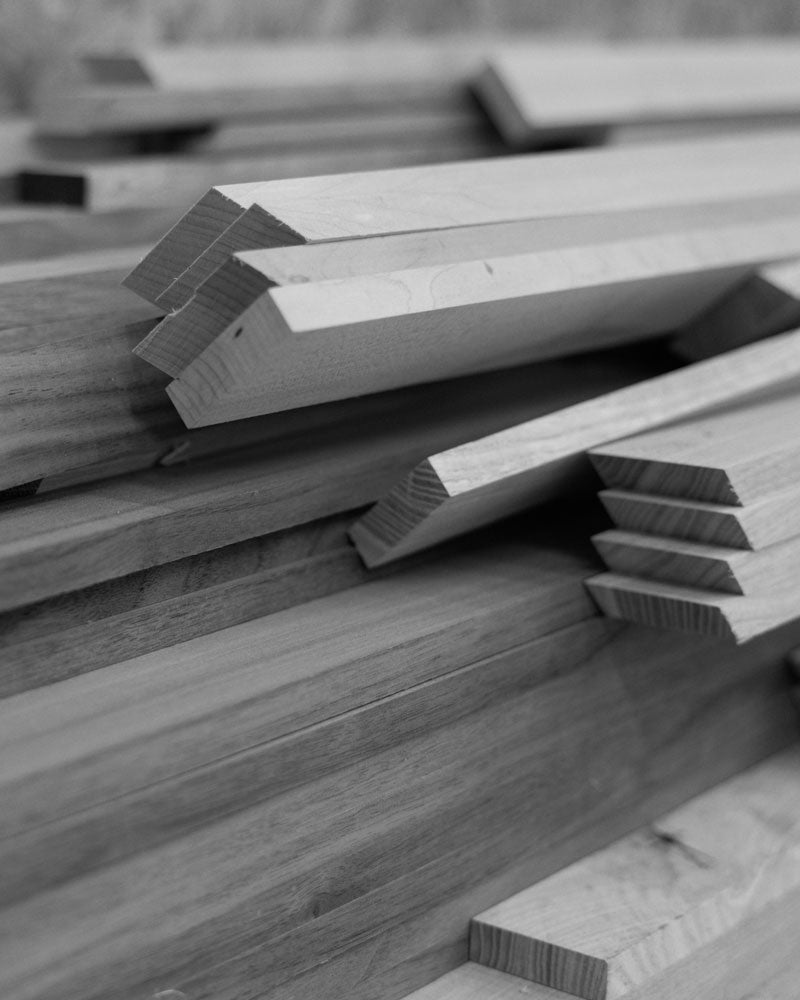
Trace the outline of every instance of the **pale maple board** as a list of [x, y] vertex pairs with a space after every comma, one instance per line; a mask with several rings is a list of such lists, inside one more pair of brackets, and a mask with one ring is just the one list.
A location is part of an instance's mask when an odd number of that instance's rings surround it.
[[539, 49], [511, 48], [491, 54], [486, 68], [476, 80], [476, 90], [508, 142], [518, 146], [535, 146], [544, 137], [590, 129], [602, 131], [616, 126], [656, 124], [691, 121], [750, 120], [760, 117], [800, 117], [800, 45], [790, 40], [777, 40], [771, 43], [761, 40], [669, 43], [662, 40], [656, 43], [618, 43], [613, 45], [576, 47], [572, 52], [555, 50], [549, 57]]
[[[392, 745], [385, 699], [367, 706], [361, 720], [384, 749], [358, 760], [362, 737], [352, 743], [350, 714], [263, 746], [264, 753], [288, 753], [295, 767], [304, 742], [309, 761], [302, 785], [279, 791], [294, 768], [278, 766], [274, 796], [267, 789], [252, 803], [248, 780], [237, 810], [155, 848], [101, 868], [2, 911], [2, 987], [8, 1000], [98, 1000], [112, 988], [122, 1000], [132, 1000], [166, 982], [181, 992], [230, 1000], [255, 981], [272, 996], [338, 995], [337, 978], [360, 967], [363, 975], [356, 996], [375, 995], [380, 978], [397, 976], [404, 957], [449, 953], [451, 964], [468, 917], [781, 747], [795, 736], [795, 715], [780, 680], [782, 650], [796, 642], [797, 631], [751, 646], [743, 656], [719, 646], [625, 629], [602, 633], [593, 649], [572, 658], [577, 636], [572, 630], [544, 638], [529, 662], [520, 648], [504, 654], [491, 666], [502, 680], [489, 704], [459, 718], [454, 673], [431, 686], [404, 692], [422, 708], [414, 738]], [[203, 789], [185, 800], [203, 809]], [[584, 766], [592, 760], [591, 782]], [[174, 794], [164, 800], [179, 808]]]
[[609, 617], [661, 629], [703, 634], [742, 643], [782, 626], [800, 619], [800, 580], [796, 569], [792, 577], [781, 589], [770, 589], [751, 595], [726, 594], [613, 573], [604, 573], [587, 580], [587, 587], [603, 613]]
[[29, 164], [19, 173], [19, 193], [22, 201], [79, 206], [93, 212], [164, 206], [173, 206], [177, 211], [184, 210], [213, 184], [238, 184], [255, 178], [293, 178], [340, 171], [356, 171], [490, 156], [503, 148], [489, 131], [483, 134], [421, 136], [405, 144], [388, 143], [339, 149], [277, 150], [246, 150], [207, 156], [178, 154], [107, 160], [43, 161]]
[[744, 506], [726, 505], [618, 490], [602, 490], [599, 496], [614, 523], [623, 530], [747, 550], [760, 550], [792, 538], [800, 533], [800, 484], [795, 484]]
[[[169, 561], [365, 505], [378, 497], [433, 448], [471, 439], [489, 427], [509, 426], [527, 414], [546, 412], [639, 379], [652, 370], [651, 363], [599, 355], [522, 369], [488, 380], [436, 384], [423, 392], [368, 398], [354, 408], [351, 402], [342, 403], [336, 420], [325, 408], [296, 412], [298, 416], [274, 421], [269, 439], [254, 422], [248, 448], [235, 448], [230, 429], [199, 442], [197, 450], [222, 452], [194, 465], [182, 466], [179, 438], [166, 458], [168, 466], [7, 504], [0, 522], [0, 608], [16, 607]], [[39, 458], [58, 453], [58, 432], [45, 428], [44, 449], [38, 449]], [[80, 416], [82, 404], [78, 396], [73, 407]], [[127, 423], [124, 402], [118, 415]]]
[[[773, 972], [773, 950], [780, 958], [789, 954], [800, 903], [800, 751], [795, 747], [694, 799], [644, 829], [579, 862], [474, 918], [471, 927], [470, 959], [588, 1000], [615, 1000], [685, 996], [691, 973], [711, 986], [711, 996], [738, 996], [740, 970], [756, 965], [766, 978]], [[716, 971], [727, 962], [732, 966], [722, 980], [715, 982], [706, 966], [712, 953], [717, 952]]]
[[565, 1000], [562, 992], [531, 984], [527, 981], [487, 967], [477, 963], [467, 962], [451, 972], [405, 997], [405, 1000], [522, 1000]]
[[608, 488], [731, 505], [745, 505], [800, 482], [800, 395], [799, 391], [782, 396], [699, 417], [594, 449], [589, 454], [592, 464]]
[[673, 340], [674, 347], [682, 355], [690, 360], [699, 360], [787, 330], [800, 323], [800, 258], [780, 263], [765, 265], [712, 307], [686, 330]]
[[800, 194], [765, 199], [748, 199], [697, 206], [624, 212], [598, 217], [593, 215], [494, 224], [272, 248], [234, 254], [202, 282], [188, 302], [164, 319], [136, 349], [139, 356], [175, 376], [259, 297], [273, 287], [304, 282], [318, 282], [506, 256], [633, 239], [700, 228], [764, 222], [800, 209]]
[[419, 465], [353, 527], [351, 535], [368, 566], [381, 564], [492, 522], [564, 492], [587, 471], [586, 451], [607, 441], [650, 429], [689, 414], [725, 404], [799, 376], [800, 332], [796, 331], [629, 387], [429, 457]]
[[594, 536], [592, 541], [607, 567], [615, 574], [728, 593], [755, 596], [790, 589], [798, 578], [797, 568], [800, 563], [800, 535], [757, 551], [729, 548], [652, 535], [611, 529]]
[[283, 245], [539, 218], [603, 213], [642, 208], [732, 200], [743, 197], [766, 197], [797, 190], [796, 162], [800, 153], [800, 137], [788, 133], [771, 133], [747, 140], [726, 138], [706, 142], [662, 144], [631, 149], [530, 156], [500, 157], [492, 160], [239, 185], [212, 189], [184, 216], [126, 280], [130, 287], [152, 301], [161, 297], [178, 278], [182, 281], [169, 306], [183, 305], [200, 283], [234, 252]]

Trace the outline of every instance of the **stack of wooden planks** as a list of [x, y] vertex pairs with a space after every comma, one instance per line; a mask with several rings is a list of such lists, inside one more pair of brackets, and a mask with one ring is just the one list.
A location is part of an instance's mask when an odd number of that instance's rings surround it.
[[[122, 194], [95, 216], [72, 209], [6, 209], [0, 276], [0, 989], [3, 1000], [297, 1000], [505, 1000], [522, 995], [558, 1000], [569, 987], [592, 999], [681, 996], [699, 982], [707, 996], [796, 998], [797, 657], [800, 616], [785, 597], [793, 585], [791, 518], [800, 453], [784, 430], [796, 423], [800, 364], [796, 272], [800, 251], [800, 135], [762, 130], [743, 136], [519, 156], [214, 187], [179, 219], [175, 208], [128, 211]], [[401, 105], [385, 121], [443, 120], [455, 71], [434, 46], [413, 76], [403, 62], [371, 69], [359, 42], [349, 69], [289, 50], [266, 70], [254, 52], [220, 64], [212, 87], [191, 50], [91, 60], [92, 82], [77, 103], [64, 94], [63, 129], [130, 140], [142, 126], [182, 130], [162, 159], [205, 155], [255, 128], [251, 111], [301, 137], [310, 92], [336, 123], [362, 120], [372, 136], [393, 94]], [[633, 475], [660, 476], [669, 442], [682, 449], [681, 491], [717, 490], [686, 501], [662, 479], [644, 485], [687, 506], [726, 504], [768, 549], [724, 550], [721, 559], [663, 559], [652, 536], [636, 535], [653, 566], [689, 567], [728, 588], [714, 599], [769, 602], [772, 618], [742, 646], [713, 634], [666, 633], [601, 614], [585, 585], [601, 568], [590, 542], [606, 525], [592, 470], [635, 434], [643, 452], [617, 459]], [[483, 40], [463, 44], [467, 72]]]
[[591, 459], [608, 488], [600, 496], [618, 530], [604, 532], [593, 539], [610, 572], [589, 581], [589, 588], [606, 613], [656, 625], [730, 636], [741, 642], [797, 617], [800, 604], [798, 485], [800, 481], [800, 455], [795, 430], [800, 424], [800, 398], [796, 390], [592, 450]]

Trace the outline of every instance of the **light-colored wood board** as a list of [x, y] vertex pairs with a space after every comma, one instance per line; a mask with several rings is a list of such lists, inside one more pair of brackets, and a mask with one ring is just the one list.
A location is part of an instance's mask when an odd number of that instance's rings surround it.
[[[499, 158], [492, 160], [345, 175], [237, 185], [213, 189], [194, 206], [126, 279], [129, 286], [147, 298], [156, 299], [184, 274], [181, 304], [233, 252], [296, 243], [371, 236], [527, 219], [592, 214], [785, 194], [798, 188], [794, 166], [800, 153], [800, 139], [788, 132], [770, 134], [746, 140], [726, 138], [700, 143], [659, 144], [631, 149]], [[246, 211], [246, 218], [224, 235]]]
[[800, 323], [800, 260], [796, 259], [764, 266], [711, 308], [673, 341], [674, 348], [688, 360], [700, 360], [789, 329]]
[[179, 210], [169, 208], [89, 214], [77, 209], [14, 204], [0, 207], [0, 265], [56, 256], [145, 244], [152, 246], [177, 219]]
[[795, 393], [773, 399], [760, 400], [722, 413], [706, 415], [594, 449], [589, 453], [593, 465], [608, 488], [742, 506], [789, 487], [800, 480], [800, 441], [796, 440], [795, 429], [800, 427], [800, 395]]
[[600, 608], [608, 617], [625, 620], [660, 629], [698, 633], [743, 643], [800, 618], [800, 582], [794, 580], [779, 591], [774, 590], [752, 595], [731, 595], [606, 572], [586, 581], [590, 592]]
[[[789, 632], [740, 656], [713, 644], [658, 637], [636, 629], [624, 630], [573, 671], [437, 730], [213, 824], [158, 849], [71, 882], [3, 912], [3, 987], [8, 998], [94, 1000], [113, 986], [121, 1000], [132, 1000], [166, 982], [189, 995], [212, 995], [223, 1000], [296, 990], [300, 973], [329, 975], [332, 963], [370, 941], [373, 959], [361, 982], [386, 973], [410, 942], [404, 932], [394, 944], [394, 930], [452, 902], [446, 930], [415, 939], [420, 951], [464, 933], [470, 905], [472, 913], [547, 874], [784, 745], [794, 736], [797, 721], [778, 677], [781, 650], [793, 642]], [[317, 995], [339, 994], [323, 987]]]
[[594, 536], [592, 541], [608, 569], [617, 574], [648, 579], [702, 589], [754, 596], [772, 592], [779, 593], [792, 586], [797, 577], [797, 568], [800, 557], [800, 535], [757, 551], [706, 545], [689, 541], [613, 529]]
[[276, 739], [342, 713], [596, 615], [581, 579], [594, 567], [589, 553], [559, 551], [516, 536], [427, 565], [201, 637], [54, 685], [9, 698], [2, 703], [4, 768], [2, 779], [7, 805], [0, 820], [3, 836], [31, 828], [241, 752], [269, 739]]
[[797, 75], [800, 47], [786, 38], [770, 44], [763, 41], [631, 42], [551, 53], [550, 57], [538, 47], [530, 51], [518, 46], [491, 53], [487, 66], [475, 81], [476, 90], [508, 142], [518, 146], [535, 146], [542, 138], [583, 129], [607, 129], [613, 126], [723, 119], [800, 115], [800, 86]]
[[691, 413], [721, 405], [797, 377], [800, 332], [793, 332], [617, 391], [450, 450], [429, 456], [353, 527], [351, 535], [368, 566], [381, 564], [502, 518], [568, 490], [587, 470], [586, 451], [607, 441], [655, 427]]
[[693, 229], [765, 222], [799, 209], [800, 197], [793, 195], [771, 199], [756, 199], [698, 207], [684, 213], [674, 210], [615, 214], [611, 217], [579, 216], [561, 220], [534, 220], [351, 240], [344, 240], [244, 252], [233, 255], [199, 286], [187, 303], [169, 315], [136, 352], [161, 369], [176, 374], [272, 287], [307, 282], [316, 282], [463, 263], [526, 253], [538, 253], [646, 238]]
[[514, 366], [652, 338], [684, 324], [740, 278], [748, 257], [773, 256], [787, 242], [800, 246], [800, 216], [785, 222], [683, 234], [668, 234], [650, 239], [490, 259], [269, 289], [229, 325], [168, 387], [168, 394], [189, 428]]
[[[7, 504], [0, 522], [0, 608], [17, 607], [145, 568], [361, 506], [373, 501], [428, 452], [484, 433], [487, 422], [495, 427], [513, 424], [521, 413], [542, 413], [640, 379], [652, 363], [598, 356], [519, 370], [505, 385], [516, 387], [505, 395], [503, 377], [491, 381], [484, 397], [480, 382], [438, 384], [425, 394], [369, 399], [355, 409], [343, 403], [338, 422], [326, 410], [302, 411], [287, 424], [282, 418], [272, 424], [273, 437], [248, 448], [227, 449], [196, 464], [180, 465], [180, 448], [165, 459], [165, 467]], [[204, 444], [208, 450], [229, 439], [230, 427]]]
[[[773, 935], [791, 937], [793, 917], [800, 912], [800, 753], [795, 747], [685, 804], [648, 827], [575, 864], [475, 917], [470, 928], [470, 958], [475, 961], [588, 1000], [618, 1000], [664, 995], [658, 982], [687, 975], [678, 965], [689, 960], [700, 971], [711, 947], [735, 960], [735, 947], [747, 946], [738, 932], [762, 919]], [[764, 936], [750, 933], [749, 959], [770, 971], [769, 956], [763, 956]], [[731, 994], [721, 982], [715, 995]]]
[[[520, 697], [553, 677], [579, 667], [610, 634], [597, 618], [592, 628], [577, 626], [513, 649], [417, 687], [402, 690], [394, 696], [312, 726], [279, 740], [267, 739], [244, 752], [131, 793], [118, 795], [97, 805], [0, 840], [1, 886], [6, 906], [137, 854], [145, 853], [224, 817], [278, 796], [337, 771], [373, 757], [429, 731], [439, 729], [506, 700], [512, 693]], [[563, 663], [569, 650], [569, 667]]]
[[468, 962], [442, 977], [408, 995], [404, 1000], [520, 1000], [521, 996], [529, 1000], [563, 1000], [563, 995], [546, 987], [533, 986], [527, 981], [476, 963]]
[[599, 496], [615, 525], [628, 531], [746, 550], [760, 550], [791, 539], [800, 534], [800, 510], [798, 506], [800, 486], [795, 485], [743, 506], [724, 505], [615, 490], [602, 490]]
[[484, 135], [447, 138], [443, 142], [434, 136], [401, 146], [390, 144], [332, 150], [254, 151], [215, 156], [152, 156], [103, 161], [45, 161], [30, 164], [19, 174], [19, 193], [22, 201], [79, 206], [93, 212], [166, 206], [184, 209], [214, 184], [239, 184], [255, 177], [292, 178], [342, 171], [358, 171], [490, 156], [503, 150], [500, 142], [488, 133]]

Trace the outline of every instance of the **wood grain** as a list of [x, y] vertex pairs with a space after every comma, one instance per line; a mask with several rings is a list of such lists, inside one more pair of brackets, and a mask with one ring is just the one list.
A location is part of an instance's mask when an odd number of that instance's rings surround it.
[[700, 360], [789, 329], [800, 323], [800, 260], [765, 265], [712, 307], [673, 341], [676, 350], [689, 360]]
[[779, 256], [786, 245], [800, 247], [800, 215], [793, 220], [660, 236], [644, 239], [477, 260], [267, 289], [182, 370], [177, 367], [193, 348], [181, 340], [176, 357], [168, 356], [168, 373], [177, 376], [167, 391], [187, 426], [200, 426], [488, 370], [641, 340], [683, 325], [738, 280], [749, 259]]
[[746, 550], [759, 550], [792, 538], [800, 533], [800, 511], [796, 508], [800, 488], [795, 485], [744, 506], [723, 505], [614, 490], [602, 490], [599, 495], [613, 522], [624, 530]]
[[751, 595], [731, 595], [606, 572], [588, 580], [587, 587], [603, 612], [607, 616], [657, 628], [703, 634], [743, 643], [800, 618], [800, 585], [796, 575], [780, 590], [771, 589]]
[[703, 544], [682, 540], [618, 530], [608, 530], [593, 537], [592, 541], [608, 569], [617, 574], [734, 594], [762, 595], [791, 588], [797, 577], [797, 567], [800, 556], [800, 536], [754, 551]]
[[576, 399], [583, 399], [642, 377], [654, 363], [600, 356], [526, 369], [490, 382], [442, 383], [422, 395], [372, 398], [356, 409], [344, 403], [336, 421], [327, 410], [297, 411], [298, 417], [271, 423], [272, 435], [254, 434], [249, 447], [231, 448], [231, 428], [201, 446], [223, 451], [195, 464], [182, 465], [180, 448], [162, 460], [164, 467], [6, 504], [0, 526], [0, 605], [4, 610], [205, 551], [371, 503], [430, 450], [475, 437], [489, 427], [508, 426], [527, 414], [546, 412]]
[[591, 215], [464, 227], [273, 248], [234, 254], [205, 280], [186, 304], [166, 318], [136, 350], [139, 355], [164, 371], [179, 372], [260, 296], [273, 287], [306, 282], [317, 282], [505, 256], [647, 237], [689, 228], [712, 227], [763, 222], [798, 210], [800, 197], [791, 194], [782, 198], [750, 199], [697, 206], [623, 212], [603, 217]]
[[[763, 955], [763, 933], [741, 936], [751, 922], [763, 921], [771, 936], [790, 938], [794, 916], [800, 912], [800, 786], [797, 781], [800, 753], [793, 748], [693, 800], [644, 829], [579, 862], [476, 917], [471, 926], [470, 953], [472, 960], [589, 1000], [621, 1000], [625, 998], [660, 996], [679, 963], [692, 961], [700, 972], [710, 948], [717, 948], [737, 965], [744, 960], [733, 948], [749, 945], [748, 960], [771, 972], [769, 955]], [[717, 995], [731, 994], [721, 981]]]
[[606, 441], [642, 431], [695, 412], [738, 399], [796, 376], [800, 332], [791, 333], [635, 385], [451, 450], [429, 456], [353, 527], [351, 535], [367, 565], [378, 565], [497, 520], [570, 489], [585, 474], [588, 462], [584, 452]]
[[800, 395], [792, 393], [686, 421], [594, 449], [589, 454], [593, 465], [608, 488], [739, 506], [747, 505], [772, 493], [790, 487], [800, 479], [800, 446], [791, 429], [800, 426]]
[[[560, 867], [792, 740], [797, 723], [781, 680], [781, 652], [796, 641], [796, 630], [732, 654], [722, 647], [630, 629], [571, 667], [559, 656], [564, 673], [438, 729], [423, 728], [414, 739], [218, 821], [159, 848], [80, 878], [3, 911], [3, 987], [8, 998], [94, 1000], [113, 986], [121, 1000], [131, 1000], [165, 982], [187, 994], [254, 997], [267, 990], [280, 997], [316, 982], [312, 995], [338, 995], [337, 976], [360, 973], [356, 996], [376, 995], [381, 977], [396, 982], [404, 960], [447, 947], [465, 932], [466, 917]], [[595, 724], [599, 714], [607, 721], [601, 732]]]
[[561, 994], [546, 987], [531, 986], [527, 981], [473, 962], [469, 962], [407, 996], [406, 1000], [519, 1000], [521, 994], [530, 1000], [564, 1000]]
[[182, 282], [171, 294], [170, 309], [183, 304], [205, 278], [234, 252], [283, 245], [547, 217], [605, 213], [640, 208], [731, 200], [742, 197], [766, 197], [797, 190], [795, 164], [800, 143], [792, 134], [770, 134], [746, 140], [726, 138], [700, 143], [658, 144], [631, 149], [559, 154], [543, 157], [503, 157], [495, 160], [410, 168], [396, 172], [373, 171], [360, 174], [223, 187], [204, 196], [126, 279], [129, 287], [154, 302], [178, 279]]
[[531, 146], [561, 134], [571, 135], [583, 129], [603, 131], [620, 125], [745, 119], [763, 117], [800, 116], [800, 87], [795, 69], [800, 61], [800, 47], [792, 40], [760, 41], [756, 39], [643, 43], [619, 43], [605, 47], [587, 44], [569, 49], [543, 50], [543, 46], [512, 46], [490, 53], [487, 67], [477, 79], [477, 91], [507, 140], [518, 147]]

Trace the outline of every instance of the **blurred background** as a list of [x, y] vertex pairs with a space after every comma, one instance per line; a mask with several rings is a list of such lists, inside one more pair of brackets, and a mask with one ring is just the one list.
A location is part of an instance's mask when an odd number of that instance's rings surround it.
[[731, 36], [800, 32], [800, 3], [789, 0], [546, 0], [371, 0], [0, 0], [0, 109], [28, 109], [37, 88], [62, 75], [74, 50], [109, 45], [124, 47], [149, 42], [179, 43], [266, 39], [282, 37], [337, 37], [364, 34], [400, 35], [463, 32], [499, 33], [520, 30], [552, 33], [574, 37], [644, 37]]

